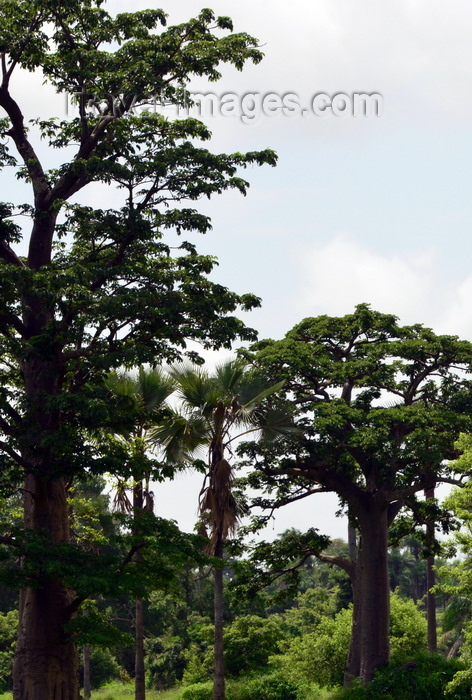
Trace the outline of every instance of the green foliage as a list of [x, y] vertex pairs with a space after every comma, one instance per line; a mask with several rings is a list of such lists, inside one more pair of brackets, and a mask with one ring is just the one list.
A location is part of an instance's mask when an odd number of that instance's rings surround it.
[[413, 600], [402, 598], [395, 594], [392, 594], [390, 600], [391, 611], [390, 634], [391, 659], [392, 663], [404, 663], [421, 654], [426, 647], [427, 633], [427, 622], [425, 617], [418, 609]]
[[334, 617], [337, 611], [336, 604], [338, 593], [337, 587], [330, 590], [319, 587], [310, 588], [296, 597], [295, 601], [296, 605], [284, 613], [282, 625], [283, 629], [287, 629], [291, 636], [299, 636], [311, 632], [318, 627], [323, 618]]
[[154, 688], [167, 688], [174, 685], [176, 681], [182, 679], [183, 672], [186, 665], [186, 660], [183, 647], [183, 640], [178, 637], [163, 636], [146, 640], [145, 647], [146, 654], [145, 659], [146, 676], [148, 685]]
[[[280, 673], [276, 672], [270, 674], [244, 678], [237, 681], [230, 681], [227, 685], [226, 696], [228, 700], [299, 700], [299, 688], [297, 684], [290, 680], [283, 677]], [[182, 696], [182, 700], [212, 700], [213, 696], [213, 685], [210, 681], [206, 683], [200, 683], [188, 686], [183, 691]]]
[[450, 700], [470, 700], [472, 689], [471, 680], [459, 682], [453, 687], [448, 684], [456, 673], [463, 673], [460, 662], [456, 660], [447, 660], [440, 656], [434, 657], [421, 657], [406, 664], [400, 665], [393, 665], [377, 671], [373, 680], [365, 687], [355, 687], [339, 690], [331, 696], [332, 700], [377, 700], [382, 697], [386, 700], [435, 700], [441, 698], [450, 698]]
[[[92, 647], [90, 650], [90, 670], [91, 684], [93, 689], [97, 689], [111, 681], [123, 679], [124, 672], [123, 668], [117, 662], [112, 652], [108, 649], [101, 647]], [[79, 670], [83, 674], [83, 667], [81, 663]]]
[[[344, 669], [349, 647], [352, 619], [352, 606], [335, 614], [335, 618], [323, 617], [312, 631], [306, 632], [290, 641], [284, 656], [276, 657], [272, 660], [288, 677], [298, 681], [314, 682], [321, 686], [331, 687], [342, 685]], [[390, 638], [392, 663], [402, 663], [408, 661], [422, 653], [426, 647], [426, 633], [427, 627], [425, 618], [412, 601], [403, 599], [392, 593], [391, 598], [391, 611]]]
[[92, 645], [93, 649], [129, 645], [133, 643], [133, 637], [129, 634], [123, 632], [108, 620], [109, 611], [103, 611], [99, 609], [95, 601], [89, 600], [82, 607], [75, 618], [67, 625], [67, 633], [73, 635], [79, 645], [87, 644]]
[[271, 655], [277, 653], [282, 636], [280, 625], [273, 618], [263, 619], [253, 615], [245, 615], [237, 618], [224, 632], [225, 663], [225, 671], [234, 677], [246, 672], [259, 670], [266, 666]]
[[230, 686], [228, 694], [228, 700], [298, 700], [299, 696], [299, 690], [298, 685], [278, 672], [267, 675], [259, 675], [253, 678], [243, 679], [241, 681]]
[[[452, 562], [439, 567], [438, 574], [440, 581], [436, 589], [447, 596], [448, 602], [443, 618], [443, 626], [446, 631], [453, 631], [457, 635], [463, 635], [465, 642], [461, 649], [461, 653], [468, 664], [472, 658], [472, 608], [471, 604], [472, 590], [472, 577], [471, 573], [472, 559], [472, 483], [469, 478], [461, 488], [453, 488], [443, 504], [460, 520], [461, 529], [453, 534], [450, 544], [453, 552], [460, 551], [461, 556]], [[455, 463], [464, 471], [468, 470], [472, 462], [472, 436], [468, 434], [462, 434], [455, 447], [463, 453]]]
[[[186, 664], [182, 678], [184, 685], [188, 686], [202, 683], [206, 683], [208, 678], [210, 678], [213, 668], [213, 653], [208, 644], [205, 647], [205, 652], [202, 652], [201, 647], [194, 643], [189, 646], [185, 653]], [[212, 625], [211, 632], [214, 633], [214, 628]]]
[[331, 687], [342, 684], [344, 668], [348, 652], [351, 628], [352, 614], [352, 609], [343, 609], [333, 618], [322, 618], [315, 631], [307, 633], [291, 641], [284, 656], [274, 661], [288, 677], [295, 681], [314, 682], [322, 686]]
[[[92, 691], [92, 700], [134, 700], [135, 696], [135, 692], [134, 683], [125, 683], [109, 682], [102, 689], [98, 690]], [[181, 689], [175, 688], [167, 691], [160, 691], [146, 690], [146, 696], [147, 700], [181, 700]], [[4, 700], [12, 700], [10, 697]]]
[[[161, 591], [153, 591], [150, 596], [145, 624], [147, 635], [145, 642], [146, 655], [145, 660], [146, 674], [149, 687], [162, 688], [171, 686], [182, 679], [183, 672], [186, 665], [187, 651], [192, 637], [191, 633], [197, 620], [200, 620], [198, 614], [193, 612], [187, 603], [175, 595], [168, 595]], [[198, 659], [196, 654], [193, 659]]]
[[320, 534], [315, 528], [310, 528], [305, 534], [295, 530], [288, 530], [272, 542], [259, 542], [251, 549], [247, 558], [235, 565], [237, 576], [232, 583], [241, 597], [254, 596], [257, 591], [280, 579], [283, 583], [278, 590], [271, 590], [271, 600], [278, 602], [283, 601], [296, 594], [299, 588], [305, 562], [315, 553], [326, 549], [330, 542], [329, 538]]
[[182, 700], [213, 700], [213, 682], [206, 682], [204, 683], [196, 683], [192, 685], [185, 687], [182, 693]]
[[[270, 618], [266, 619], [253, 615], [242, 615], [224, 629], [225, 673], [231, 676], [237, 676], [252, 671], [260, 670], [268, 665], [269, 657], [277, 653], [283, 634], [280, 623], [276, 619]], [[206, 625], [194, 630], [192, 637], [195, 640], [186, 654], [187, 664], [183, 677], [184, 684], [189, 684], [201, 682], [209, 678], [213, 670], [213, 652], [212, 641], [213, 625]]]
[[13, 610], [4, 614], [0, 613], [0, 691], [8, 690], [12, 688], [12, 671], [14, 652], [16, 644], [16, 640], [18, 624], [18, 610]]

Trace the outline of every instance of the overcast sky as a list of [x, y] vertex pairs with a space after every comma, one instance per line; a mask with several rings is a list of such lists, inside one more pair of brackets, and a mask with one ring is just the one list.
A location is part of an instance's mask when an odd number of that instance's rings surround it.
[[[315, 0], [307, 3], [302, 0], [216, 0], [210, 4], [217, 14], [232, 16], [236, 31], [245, 31], [259, 38], [266, 59], [240, 73], [228, 68], [219, 84], [195, 83], [195, 89], [223, 94], [297, 94], [301, 105], [308, 107], [314, 94], [378, 93], [382, 98], [382, 116], [337, 116], [327, 110], [322, 114], [260, 116], [252, 120], [220, 115], [205, 120], [214, 133], [213, 150], [225, 152], [273, 148], [279, 155], [278, 167], [250, 168], [245, 174], [252, 184], [246, 198], [230, 192], [200, 206], [213, 218], [213, 231], [196, 241], [201, 251], [219, 256], [219, 267], [213, 277], [237, 292], [253, 291], [264, 299], [261, 309], [247, 316], [247, 323], [257, 328], [261, 336], [279, 338], [305, 316], [349, 314], [356, 303], [367, 302], [378, 311], [395, 313], [405, 323], [418, 322], [472, 340], [472, 271], [470, 267], [472, 219], [471, 175], [472, 169], [472, 8], [469, 2], [456, 0], [446, 3], [433, 0], [357, 0]], [[334, 518], [336, 499], [314, 497], [285, 511], [274, 524], [274, 535], [287, 527], [315, 527], [334, 536], [345, 536], [345, 525]], [[190, 530], [195, 515], [199, 478], [156, 487], [156, 504], [161, 515], [175, 518]], [[43, 86], [31, 92], [30, 79], [18, 78], [16, 89], [28, 98], [31, 114], [47, 115], [62, 104]], [[172, 25], [196, 14], [203, 4], [194, 0], [180, 0], [165, 7]], [[149, 6], [149, 0], [115, 1], [109, 6], [128, 11]]]

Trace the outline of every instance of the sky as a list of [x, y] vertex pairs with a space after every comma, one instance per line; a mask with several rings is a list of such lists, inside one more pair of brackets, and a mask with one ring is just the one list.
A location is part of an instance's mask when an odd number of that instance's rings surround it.
[[[310, 0], [237, 0], [214, 0], [210, 5], [217, 14], [232, 16], [235, 29], [258, 37], [265, 58], [258, 66], [248, 65], [242, 73], [225, 66], [221, 82], [209, 85], [195, 81], [192, 90], [234, 95], [241, 101], [250, 93], [259, 103], [263, 95], [296, 95], [306, 114], [258, 114], [253, 120], [221, 114], [204, 119], [214, 134], [211, 149], [222, 152], [273, 149], [278, 153], [278, 167], [249, 168], [245, 174], [251, 185], [246, 198], [234, 192], [200, 203], [201, 210], [212, 217], [213, 231], [194, 239], [200, 251], [218, 256], [219, 266], [212, 277], [237, 292], [253, 292], [262, 298], [262, 307], [244, 318], [263, 337], [279, 338], [306, 316], [349, 314], [357, 303], [368, 302], [378, 311], [396, 314], [403, 323], [423, 323], [437, 331], [472, 339], [472, 237], [472, 41], [472, 6], [464, 0], [384, 0]], [[334, 537], [346, 537], [346, 524], [335, 517], [336, 497], [312, 496], [307, 501], [283, 509], [271, 527], [274, 536], [288, 527], [315, 527]], [[175, 518], [186, 529], [192, 529], [201, 477], [179, 477], [174, 484], [155, 485], [156, 506], [163, 517]], [[313, 96], [364, 93], [381, 95], [381, 116], [355, 116], [348, 110], [338, 116], [328, 109], [317, 115], [309, 109]], [[47, 116], [63, 109], [64, 101], [29, 76], [18, 76], [15, 86], [30, 116]], [[203, 7], [197, 0], [181, 0], [163, 6], [172, 25], [188, 19]], [[123, 12], [152, 6], [150, 0], [114, 0], [107, 7]]]

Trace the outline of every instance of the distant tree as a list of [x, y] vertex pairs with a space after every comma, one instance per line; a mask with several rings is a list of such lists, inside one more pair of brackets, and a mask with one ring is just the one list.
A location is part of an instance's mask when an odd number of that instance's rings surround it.
[[422, 552], [423, 548], [422, 543], [413, 535], [403, 537], [397, 545], [389, 547], [389, 557], [388, 564], [389, 568], [390, 586], [392, 591], [398, 589], [403, 596], [412, 598], [416, 604], [426, 595], [427, 588], [426, 573], [426, 564]]
[[260, 341], [248, 356], [269, 381], [284, 380], [285, 397], [298, 414], [297, 424], [304, 434], [298, 445], [246, 445], [246, 453], [256, 469], [249, 482], [275, 495], [271, 499], [259, 499], [263, 507], [277, 507], [316, 493], [332, 491], [338, 494], [342, 506], [347, 506], [359, 536], [357, 559], [338, 557], [331, 562], [343, 567], [353, 581], [354, 613], [347, 677], [359, 676], [366, 682], [371, 679], [375, 669], [389, 659], [389, 615], [388, 534], [391, 525], [402, 508], [431, 517], [437, 514], [436, 504], [419, 500], [416, 495], [440, 482], [459, 483], [454, 477], [454, 466], [445, 462], [456, 454], [454, 444], [460, 432], [471, 428], [471, 385], [467, 377], [472, 361], [472, 344], [452, 336], [439, 336], [421, 325], [399, 326], [395, 317], [373, 311], [366, 305], [359, 305], [353, 314], [338, 318], [324, 316], [306, 319], [279, 341]]
[[[472, 483], [469, 479], [459, 488], [452, 489], [450, 495], [445, 499], [444, 506], [450, 510], [461, 524], [461, 529], [454, 533], [451, 543], [455, 551], [459, 550], [461, 556], [451, 563], [444, 564], [438, 568], [438, 574], [440, 581], [437, 588], [448, 596], [447, 604], [443, 615], [442, 626], [447, 638], [451, 640], [449, 644], [449, 653], [451, 657], [458, 655], [463, 645], [462, 651], [468, 664], [472, 656], [472, 586], [470, 574], [472, 562]], [[455, 463], [456, 467], [467, 473], [472, 467], [472, 433], [461, 435], [456, 444], [457, 449], [461, 453]]]

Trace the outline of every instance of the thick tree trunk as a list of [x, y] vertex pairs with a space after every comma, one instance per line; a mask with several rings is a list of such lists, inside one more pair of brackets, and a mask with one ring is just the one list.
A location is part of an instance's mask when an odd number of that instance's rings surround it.
[[[223, 569], [218, 569], [214, 568], [214, 623], [215, 627], [214, 640], [214, 685], [213, 700], [225, 700], [225, 684], [224, 661], [224, 655], [223, 634], [224, 622], [223, 618], [224, 614], [223, 587]], [[215, 556], [223, 560], [223, 541], [220, 535], [215, 547]]]
[[[51, 579], [38, 573], [38, 588], [23, 588], [20, 593], [20, 613], [18, 634], [13, 673], [14, 700], [79, 700], [78, 653], [63, 627], [72, 619], [70, 606], [73, 595], [57, 578]], [[31, 475], [27, 478], [25, 492], [25, 523], [30, 529], [48, 534], [50, 545], [69, 543], [69, 523], [66, 488], [63, 479], [47, 480]]]
[[[361, 663], [360, 648], [362, 613], [361, 607], [362, 599], [360, 594], [358, 582], [357, 567], [358, 554], [357, 535], [355, 528], [349, 523], [348, 530], [348, 536], [349, 554], [351, 562], [353, 566], [350, 577], [353, 595], [353, 613], [349, 651], [344, 672], [344, 685], [347, 686], [356, 678], [360, 677], [360, 667]], [[361, 542], [359, 542], [359, 549], [361, 546]]]
[[389, 662], [390, 595], [387, 560], [388, 544], [387, 537], [388, 529], [387, 506], [372, 503], [365, 510], [359, 520], [362, 544], [359, 553], [357, 573], [358, 579], [358, 590], [361, 597], [361, 616], [360, 645], [361, 653], [360, 676], [364, 684], [372, 679], [374, 671], [379, 667]]
[[353, 583], [354, 598], [353, 607], [353, 612], [350, 643], [344, 674], [344, 685], [347, 686], [355, 679], [359, 677], [361, 673], [361, 636], [362, 614], [362, 598], [356, 590], [357, 582]]
[[84, 698], [88, 700], [91, 696], [91, 680], [90, 657], [90, 645], [84, 645], [83, 650], [83, 678]]
[[[436, 605], [436, 597], [433, 591], [436, 582], [435, 578], [434, 563], [434, 556], [427, 557], [427, 620], [428, 642], [428, 650], [429, 654], [433, 654], [437, 653], [437, 628]], [[428, 521], [426, 528], [429, 541], [433, 545], [435, 536], [434, 526], [434, 522]], [[435, 496], [435, 488], [425, 490], [425, 495], [426, 499], [433, 499]]]

